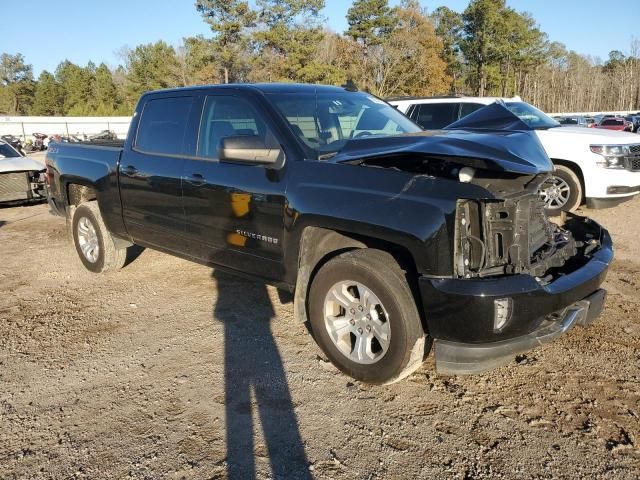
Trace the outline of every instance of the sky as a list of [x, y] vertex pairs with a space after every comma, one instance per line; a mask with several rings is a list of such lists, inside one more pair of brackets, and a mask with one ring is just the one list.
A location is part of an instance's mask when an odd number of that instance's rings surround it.
[[[54, 3], [49, 0], [3, 0], [2, 13], [3, 20], [0, 29], [0, 53], [22, 53], [27, 63], [32, 64], [37, 77], [43, 69], [53, 71], [64, 58], [83, 66], [90, 60], [97, 64], [104, 62], [113, 68], [120, 62], [118, 52], [125, 46], [134, 47], [139, 44], [164, 40], [173, 45], [179, 44], [182, 38], [199, 34], [210, 35], [210, 29], [195, 9], [193, 0], [62, 0]], [[507, 4], [518, 11], [529, 11], [552, 41], [562, 42], [571, 50], [605, 60], [611, 50], [617, 49], [627, 53], [632, 39], [640, 37], [640, 2], [636, 0], [624, 1], [578, 0], [507, 0]], [[346, 28], [346, 12], [351, 4], [350, 0], [326, 0], [326, 7], [323, 13], [330, 29], [342, 33]], [[469, 0], [421, 0], [421, 4], [430, 12], [442, 4], [461, 13]], [[391, 0], [389, 4], [396, 5], [399, 1]]]

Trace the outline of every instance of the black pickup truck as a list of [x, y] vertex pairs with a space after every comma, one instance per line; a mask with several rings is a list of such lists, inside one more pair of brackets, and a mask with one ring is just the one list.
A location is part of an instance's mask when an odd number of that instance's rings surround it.
[[447, 130], [425, 132], [392, 107], [374, 96], [348, 88], [287, 84], [205, 86], [149, 92], [139, 100], [125, 144], [51, 144], [47, 154], [48, 199], [53, 212], [66, 217], [78, 256], [87, 269], [97, 272], [123, 267], [127, 248], [137, 244], [257, 279], [294, 293], [294, 307], [298, 320], [308, 321], [315, 340], [338, 369], [356, 378], [378, 384], [401, 379], [420, 365], [433, 346], [438, 373], [479, 373], [510, 361], [518, 353], [555, 338], [577, 324], [586, 325], [601, 313], [606, 293], [600, 288], [614, 254], [609, 233], [591, 220], [571, 215], [556, 223], [548, 220], [537, 190], [553, 168], [538, 140], [506, 108], [497, 103], [479, 110]]

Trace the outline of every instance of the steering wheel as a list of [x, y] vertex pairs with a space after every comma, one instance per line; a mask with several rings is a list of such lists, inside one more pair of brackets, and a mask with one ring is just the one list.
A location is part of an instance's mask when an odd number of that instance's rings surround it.
[[372, 135], [372, 133], [368, 131], [363, 131], [354, 136], [353, 138], [357, 139], [358, 138], [365, 137], [363, 136], [368, 136]]

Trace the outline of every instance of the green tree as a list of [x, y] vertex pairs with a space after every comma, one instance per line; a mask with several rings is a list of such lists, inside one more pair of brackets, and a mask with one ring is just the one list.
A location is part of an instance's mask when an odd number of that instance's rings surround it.
[[55, 75], [57, 80], [62, 87], [64, 94], [64, 114], [81, 116], [94, 114], [95, 108], [95, 99], [94, 95], [95, 87], [95, 66], [90, 62], [87, 67], [82, 67], [73, 63], [66, 59], [58, 65]]
[[155, 43], [140, 45], [127, 53], [127, 94], [135, 100], [146, 91], [177, 86], [181, 83], [178, 76], [179, 66], [174, 49], [162, 40]]
[[347, 13], [347, 22], [349, 26], [346, 32], [346, 35], [366, 46], [377, 45], [383, 42], [392, 32], [397, 22], [397, 18], [388, 4], [388, 0], [355, 0]]
[[33, 105], [31, 110], [31, 114], [36, 115], [43, 115], [47, 116], [62, 115], [64, 111], [64, 91], [62, 87], [56, 80], [53, 74], [45, 70], [40, 75], [36, 84]]
[[[215, 63], [221, 70], [223, 79], [225, 83], [241, 81], [245, 79], [248, 68], [247, 51], [250, 38], [247, 30], [255, 25], [257, 13], [251, 9], [247, 1], [241, 0], [196, 0], [196, 7], [210, 27], [214, 34], [214, 38], [210, 45], [211, 49], [211, 64]], [[195, 42], [191, 41], [190, 47], [196, 47]]]
[[607, 72], [614, 72], [618, 69], [624, 66], [627, 60], [626, 56], [622, 52], [618, 50], [613, 50], [609, 52], [609, 57], [602, 69]]
[[461, 15], [445, 6], [442, 6], [435, 9], [431, 16], [432, 21], [434, 25], [436, 35], [441, 39], [443, 44], [442, 57], [447, 64], [447, 74], [451, 76], [451, 84], [450, 89], [452, 93], [456, 93], [458, 80], [462, 77], [464, 68], [464, 60], [461, 53], [460, 46], [462, 38], [463, 22]]
[[94, 95], [95, 113], [97, 115], [104, 116], [113, 115], [117, 109], [118, 105], [118, 99], [116, 87], [111, 71], [103, 62], [95, 69]]
[[502, 16], [506, 9], [504, 0], [472, 0], [463, 13], [464, 29], [464, 38], [461, 44], [461, 48], [471, 69], [470, 76], [470, 82], [476, 94], [482, 96], [486, 94], [490, 69], [495, 68], [500, 57], [500, 51], [503, 46], [504, 39], [501, 34], [502, 24]]
[[7, 53], [3, 53], [0, 57], [0, 112], [10, 115], [23, 115], [28, 114], [32, 104], [35, 85], [33, 78], [33, 69], [31, 65], [25, 63], [23, 54], [11, 55]]
[[253, 57], [253, 69], [248, 79], [267, 81], [303, 81], [312, 82], [321, 81], [324, 76], [323, 67], [315, 61], [317, 50], [324, 37], [324, 32], [321, 26], [320, 10], [324, 7], [324, 0], [258, 0], [258, 16], [257, 27], [252, 36], [255, 46], [255, 53]]

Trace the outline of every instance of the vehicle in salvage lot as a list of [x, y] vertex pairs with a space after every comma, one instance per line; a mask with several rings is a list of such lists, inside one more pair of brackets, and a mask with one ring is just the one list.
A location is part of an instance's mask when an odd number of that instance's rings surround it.
[[[390, 103], [426, 129], [439, 129], [444, 128], [485, 106], [497, 102], [502, 102], [517, 115], [529, 127], [534, 129], [546, 152], [555, 165], [555, 172], [543, 186], [542, 191], [549, 214], [556, 215], [563, 211], [574, 211], [584, 202], [591, 208], [603, 208], [615, 206], [631, 199], [640, 192], [640, 141], [636, 135], [597, 128], [586, 129], [578, 126], [563, 126], [541, 111], [522, 101], [520, 97], [506, 98], [490, 97], [447, 96], [443, 97], [398, 97], [389, 99]], [[602, 116], [602, 121], [613, 120]]]
[[22, 156], [18, 151], [5, 141], [0, 140], [0, 203], [8, 202], [25, 201], [45, 198], [44, 180], [45, 168], [43, 164], [29, 157]]
[[632, 128], [632, 123], [627, 121], [621, 117], [604, 117], [599, 123], [595, 124], [593, 128], [624, 132], [625, 131], [630, 131]]
[[125, 143], [117, 146], [54, 142], [47, 153], [48, 197], [52, 211], [66, 217], [79, 259], [88, 270], [98, 273], [123, 267], [128, 246], [137, 244], [264, 281], [293, 292], [295, 317], [308, 322], [318, 344], [337, 368], [359, 380], [375, 383], [394, 382], [417, 369], [433, 344], [438, 373], [478, 373], [508, 362], [518, 353], [555, 338], [576, 325], [587, 325], [601, 313], [606, 295], [601, 286], [614, 253], [608, 232], [590, 219], [572, 215], [561, 226], [548, 220], [538, 192], [554, 168], [534, 132], [509, 128], [520, 120], [501, 104], [490, 106], [482, 115], [494, 117], [494, 130], [478, 130], [460, 123], [453, 129], [427, 133], [386, 103], [370, 95], [347, 88], [289, 84], [198, 86], [145, 93], [140, 99]]

